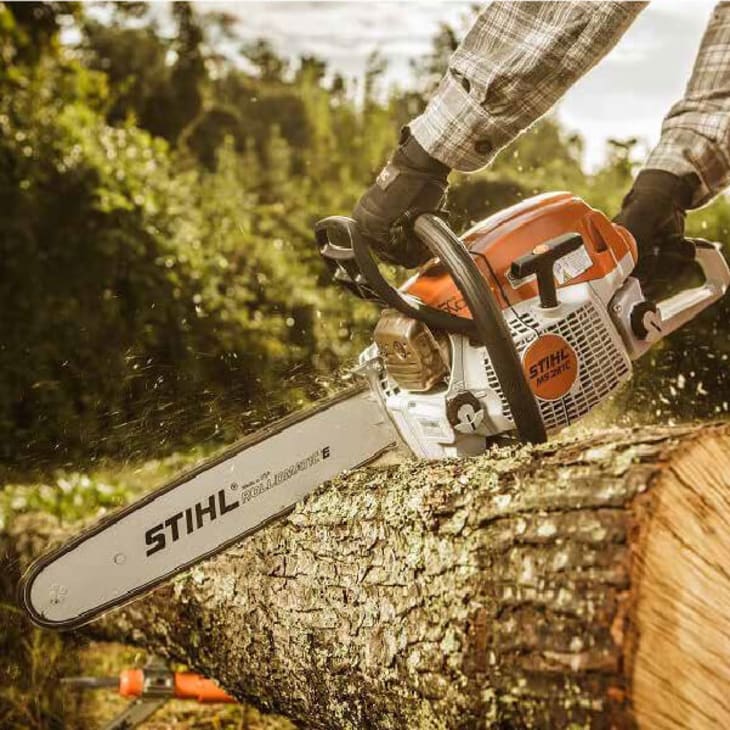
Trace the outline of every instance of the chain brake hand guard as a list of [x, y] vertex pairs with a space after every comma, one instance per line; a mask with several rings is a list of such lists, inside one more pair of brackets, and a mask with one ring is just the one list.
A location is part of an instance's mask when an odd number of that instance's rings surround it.
[[[357, 235], [356, 223], [353, 219], [343, 216], [330, 216], [316, 222], [314, 229], [315, 238], [320, 254], [332, 274], [334, 281], [343, 286], [356, 296], [364, 300], [385, 304], [368, 282], [357, 262], [353, 245], [353, 241]], [[331, 240], [347, 236], [348, 240], [344, 244]]]

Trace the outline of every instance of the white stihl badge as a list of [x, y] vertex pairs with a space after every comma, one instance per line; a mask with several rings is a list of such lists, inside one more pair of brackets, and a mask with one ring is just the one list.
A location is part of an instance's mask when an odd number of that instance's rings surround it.
[[573, 348], [563, 337], [553, 334], [547, 334], [540, 337], [523, 352], [523, 368], [533, 392], [540, 399], [550, 401], [556, 400], [566, 395], [572, 388], [576, 381], [578, 374], [578, 358]]

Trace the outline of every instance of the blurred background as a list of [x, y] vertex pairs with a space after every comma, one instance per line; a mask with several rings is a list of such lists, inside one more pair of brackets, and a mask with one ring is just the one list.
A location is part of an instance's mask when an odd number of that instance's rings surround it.
[[[331, 213], [347, 214], [395, 144], [399, 127], [421, 111], [476, 9], [470, 3], [37, 3], [0, 3], [0, 478], [0, 541], [18, 514], [47, 513], [65, 523], [94, 519], [268, 421], [332, 391], [347, 378], [346, 367], [369, 338], [377, 311], [331, 286], [310, 235], [314, 221]], [[569, 189], [613, 216], [647, 148], [658, 138], [662, 116], [682, 93], [711, 3], [665, 0], [647, 10], [608, 58], [570, 91], [556, 110], [503, 151], [489, 170], [454, 178], [451, 205], [456, 230], [522, 198], [547, 190]], [[16, 611], [12, 587], [20, 569], [4, 547], [0, 679], [0, 727], [92, 727], [109, 708], [60, 690], [59, 675], [122, 668], [122, 662], [142, 661], [139, 652], [31, 630]], [[727, 417], [730, 305], [727, 299], [644, 357], [629, 387], [597, 417], [612, 422], [671, 421]], [[270, 721], [247, 708], [166, 716], [181, 727], [267, 727]], [[689, 232], [715, 240], [730, 241], [730, 204], [722, 197], [690, 216]]]

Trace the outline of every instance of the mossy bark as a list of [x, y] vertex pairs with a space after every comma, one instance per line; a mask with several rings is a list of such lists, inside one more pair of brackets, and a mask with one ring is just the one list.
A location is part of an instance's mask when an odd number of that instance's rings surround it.
[[728, 425], [610, 431], [534, 448], [500, 449], [467, 461], [419, 462], [358, 470], [322, 488], [286, 518], [137, 602], [87, 628], [97, 637], [141, 643], [216, 678], [238, 698], [292, 718], [300, 728], [635, 727], [730, 727], [730, 705], [725, 698], [730, 675], [730, 624], [724, 615], [730, 602], [730, 429]]

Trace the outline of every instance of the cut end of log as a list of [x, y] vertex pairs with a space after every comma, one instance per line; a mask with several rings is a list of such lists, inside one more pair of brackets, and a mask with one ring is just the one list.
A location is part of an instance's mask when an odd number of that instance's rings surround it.
[[704, 434], [677, 449], [660, 472], [650, 494], [652, 514], [643, 525], [633, 572], [638, 583], [634, 598], [632, 638], [636, 648], [627, 660], [631, 663], [632, 706], [639, 726], [653, 729], [672, 728], [730, 728], [730, 434], [720, 430]]

